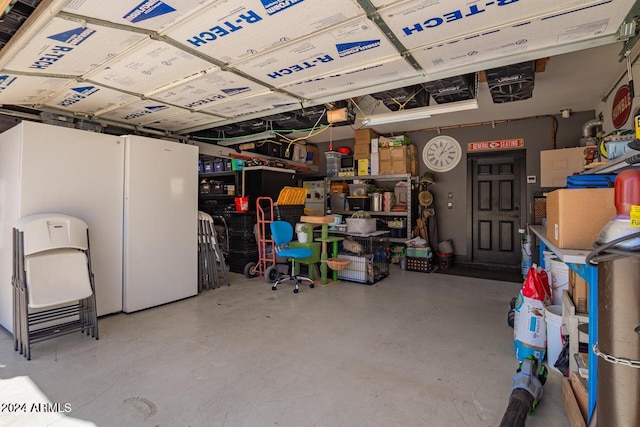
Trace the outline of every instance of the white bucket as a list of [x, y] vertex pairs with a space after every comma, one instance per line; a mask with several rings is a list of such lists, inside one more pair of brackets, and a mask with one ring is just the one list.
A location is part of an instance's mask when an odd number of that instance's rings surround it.
[[549, 251], [543, 251], [544, 265], [544, 269], [548, 272], [550, 271], [551, 259], [555, 258], [556, 260], [557, 258], [553, 252]]
[[561, 334], [562, 322], [562, 305], [551, 305], [546, 307], [545, 312], [545, 316], [547, 332], [547, 356], [548, 368], [558, 373], [562, 374], [558, 369], [553, 366], [557, 360], [563, 347]]
[[308, 225], [304, 223], [297, 223], [295, 229], [295, 230], [297, 234], [297, 238], [298, 242], [303, 243], [307, 243], [308, 239], [308, 233], [307, 231]]
[[562, 305], [562, 292], [564, 289], [568, 289], [569, 277], [569, 269], [568, 265], [556, 259], [551, 259], [550, 277], [551, 297], [553, 305]]

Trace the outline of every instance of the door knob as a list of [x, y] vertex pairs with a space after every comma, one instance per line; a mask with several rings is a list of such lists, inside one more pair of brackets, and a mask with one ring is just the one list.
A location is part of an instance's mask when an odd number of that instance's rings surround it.
[[517, 207], [514, 207], [515, 212], [516, 211], [519, 211], [519, 207], [515, 206]]

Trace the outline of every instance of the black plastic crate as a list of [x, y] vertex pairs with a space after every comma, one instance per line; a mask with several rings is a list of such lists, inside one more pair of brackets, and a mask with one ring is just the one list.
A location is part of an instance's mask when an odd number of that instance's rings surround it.
[[224, 217], [227, 222], [228, 227], [230, 231], [235, 231], [252, 230], [257, 221], [255, 212], [225, 212]]
[[243, 252], [244, 253], [257, 251], [258, 244], [252, 232], [251, 233], [237, 232], [229, 232], [229, 247], [231, 251]]
[[278, 220], [289, 222], [295, 229], [295, 225], [300, 222], [300, 217], [304, 215], [304, 205], [275, 205], [275, 215]]
[[258, 255], [257, 251], [242, 252], [230, 251], [227, 257], [227, 264], [231, 272], [240, 273], [244, 273], [245, 266], [249, 263], [258, 261]]
[[407, 256], [406, 259], [406, 271], [422, 272], [427, 273], [431, 273], [433, 270], [433, 266], [432, 259], [430, 258], [413, 257]]

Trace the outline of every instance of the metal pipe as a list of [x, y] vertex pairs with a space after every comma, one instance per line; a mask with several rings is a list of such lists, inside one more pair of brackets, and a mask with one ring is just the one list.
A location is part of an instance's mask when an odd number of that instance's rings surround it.
[[640, 369], [620, 363], [615, 363], [615, 358], [623, 358], [636, 361], [640, 360], [640, 293], [640, 256], [627, 256], [598, 263], [598, 347], [601, 354], [613, 356], [614, 359], [599, 357], [597, 367], [598, 425], [612, 427], [640, 426]]
[[592, 137], [591, 131], [593, 127], [599, 126], [603, 126], [603, 122], [601, 120], [597, 119], [592, 119], [583, 124], [582, 130], [582, 134], [584, 138], [587, 138]]

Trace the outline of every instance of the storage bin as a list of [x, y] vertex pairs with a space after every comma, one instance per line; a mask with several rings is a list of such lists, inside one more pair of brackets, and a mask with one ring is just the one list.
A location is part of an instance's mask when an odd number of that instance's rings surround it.
[[349, 188], [350, 196], [367, 196], [367, 192], [368, 184], [348, 184]]
[[224, 165], [225, 163], [223, 159], [217, 159], [213, 161], [214, 165], [214, 172], [224, 172]]
[[295, 230], [296, 224], [300, 222], [300, 217], [304, 215], [304, 205], [275, 205], [275, 213], [277, 220], [285, 221], [291, 224]]
[[224, 181], [210, 180], [210, 194], [223, 194], [225, 193], [224, 188]]
[[227, 264], [231, 272], [238, 273], [244, 273], [244, 269], [246, 265], [250, 262], [258, 262], [258, 255], [257, 251], [240, 252], [242, 251], [230, 251], [228, 255]]
[[409, 247], [406, 249], [406, 253], [407, 257], [420, 258], [432, 258], [432, 252], [430, 247]]
[[429, 273], [433, 271], [432, 259], [428, 258], [425, 258], [409, 256], [407, 254], [406, 259], [406, 271], [410, 271], [419, 272]]
[[451, 266], [453, 262], [453, 254], [451, 253], [448, 254], [438, 253], [439, 263], [441, 269], [445, 270]]
[[232, 212], [226, 211], [224, 217], [230, 230], [236, 231], [249, 230], [253, 231], [253, 227], [257, 222], [256, 213], [254, 212], [242, 213], [244, 212]]
[[366, 196], [348, 196], [347, 199], [349, 210], [354, 211], [369, 211], [370, 199]]
[[214, 172], [214, 162], [212, 161], [206, 161], [203, 163], [204, 169], [204, 173], [210, 173]]
[[346, 220], [348, 233], [367, 234], [376, 231], [376, 218], [347, 218]]
[[327, 177], [332, 177], [337, 176], [339, 170], [341, 165], [340, 161], [342, 154], [337, 152], [331, 151], [327, 151], [329, 152], [325, 152], [326, 162], [326, 173]]

